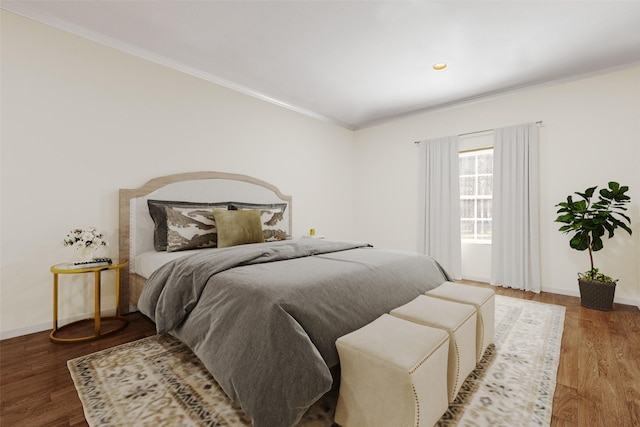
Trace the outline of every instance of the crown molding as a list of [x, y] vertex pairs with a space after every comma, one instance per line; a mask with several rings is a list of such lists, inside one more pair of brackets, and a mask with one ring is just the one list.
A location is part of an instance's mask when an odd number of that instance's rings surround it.
[[279, 100], [242, 85], [233, 82], [218, 76], [138, 47], [122, 41], [71, 23], [38, 11], [29, 6], [28, 2], [4, 1], [0, 4], [0, 8], [24, 17], [72, 34], [143, 59], [218, 85], [243, 94], [278, 106], [312, 118], [351, 130], [356, 128], [338, 120]]

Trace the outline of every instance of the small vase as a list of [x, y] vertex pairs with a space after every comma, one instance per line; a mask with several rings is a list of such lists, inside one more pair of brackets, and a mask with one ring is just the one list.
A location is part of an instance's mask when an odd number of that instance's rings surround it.
[[78, 252], [78, 261], [88, 261], [93, 259], [96, 255], [94, 250], [90, 247], [84, 247], [86, 248], [79, 249]]

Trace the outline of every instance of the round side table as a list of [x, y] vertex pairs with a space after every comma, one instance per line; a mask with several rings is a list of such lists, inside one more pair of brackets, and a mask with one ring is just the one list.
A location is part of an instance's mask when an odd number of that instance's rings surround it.
[[[54, 265], [49, 269], [53, 274], [53, 328], [50, 334], [51, 342], [70, 343], [96, 339], [102, 336], [120, 331], [127, 326], [128, 320], [120, 315], [119, 298], [120, 300], [120, 277], [121, 269], [127, 265], [128, 261], [124, 259], [113, 259], [111, 265], [103, 265], [78, 268], [68, 263]], [[70, 323], [58, 328], [58, 274], [83, 274], [87, 273], [93, 273], [95, 290], [94, 294], [95, 304], [94, 315], [93, 319], [84, 319]], [[101, 272], [115, 269], [116, 277], [116, 316], [101, 316]], [[94, 333], [91, 335], [69, 338], [58, 337], [57, 333], [79, 323], [87, 322], [93, 320], [94, 326]], [[106, 330], [102, 330], [100, 321], [110, 319], [116, 320], [116, 326]]]

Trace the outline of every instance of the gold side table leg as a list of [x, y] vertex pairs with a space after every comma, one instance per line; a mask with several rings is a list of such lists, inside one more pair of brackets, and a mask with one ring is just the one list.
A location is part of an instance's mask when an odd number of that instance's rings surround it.
[[115, 273], [116, 296], [116, 317], [120, 317], [120, 311], [121, 313], [120, 306], [120, 270], [117, 270]]
[[58, 326], [58, 274], [54, 272], [53, 277], [53, 329], [52, 334], [57, 330]]
[[101, 316], [101, 285], [100, 281], [101, 277], [101, 271], [95, 271], [95, 301], [94, 322], [95, 330], [94, 330], [96, 338], [100, 336], [100, 332], [101, 324], [100, 326]]

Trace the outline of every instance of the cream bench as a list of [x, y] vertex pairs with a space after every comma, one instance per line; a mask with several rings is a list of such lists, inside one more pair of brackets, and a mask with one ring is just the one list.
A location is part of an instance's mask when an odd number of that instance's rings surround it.
[[445, 330], [449, 336], [448, 373], [448, 396], [449, 402], [453, 402], [463, 382], [476, 366], [476, 309], [471, 305], [449, 301], [424, 295], [420, 295], [410, 302], [391, 311], [391, 315], [420, 324]]
[[447, 386], [447, 367], [449, 336], [444, 330], [427, 327], [385, 314], [360, 329], [338, 338], [336, 342], [341, 368], [341, 380], [334, 422], [345, 427], [419, 427], [433, 426], [448, 409]]
[[476, 334], [476, 363], [480, 361], [489, 344], [494, 341], [495, 331], [495, 292], [491, 289], [450, 282], [445, 282], [440, 286], [426, 293], [426, 295], [452, 301], [474, 305], [477, 311]]

